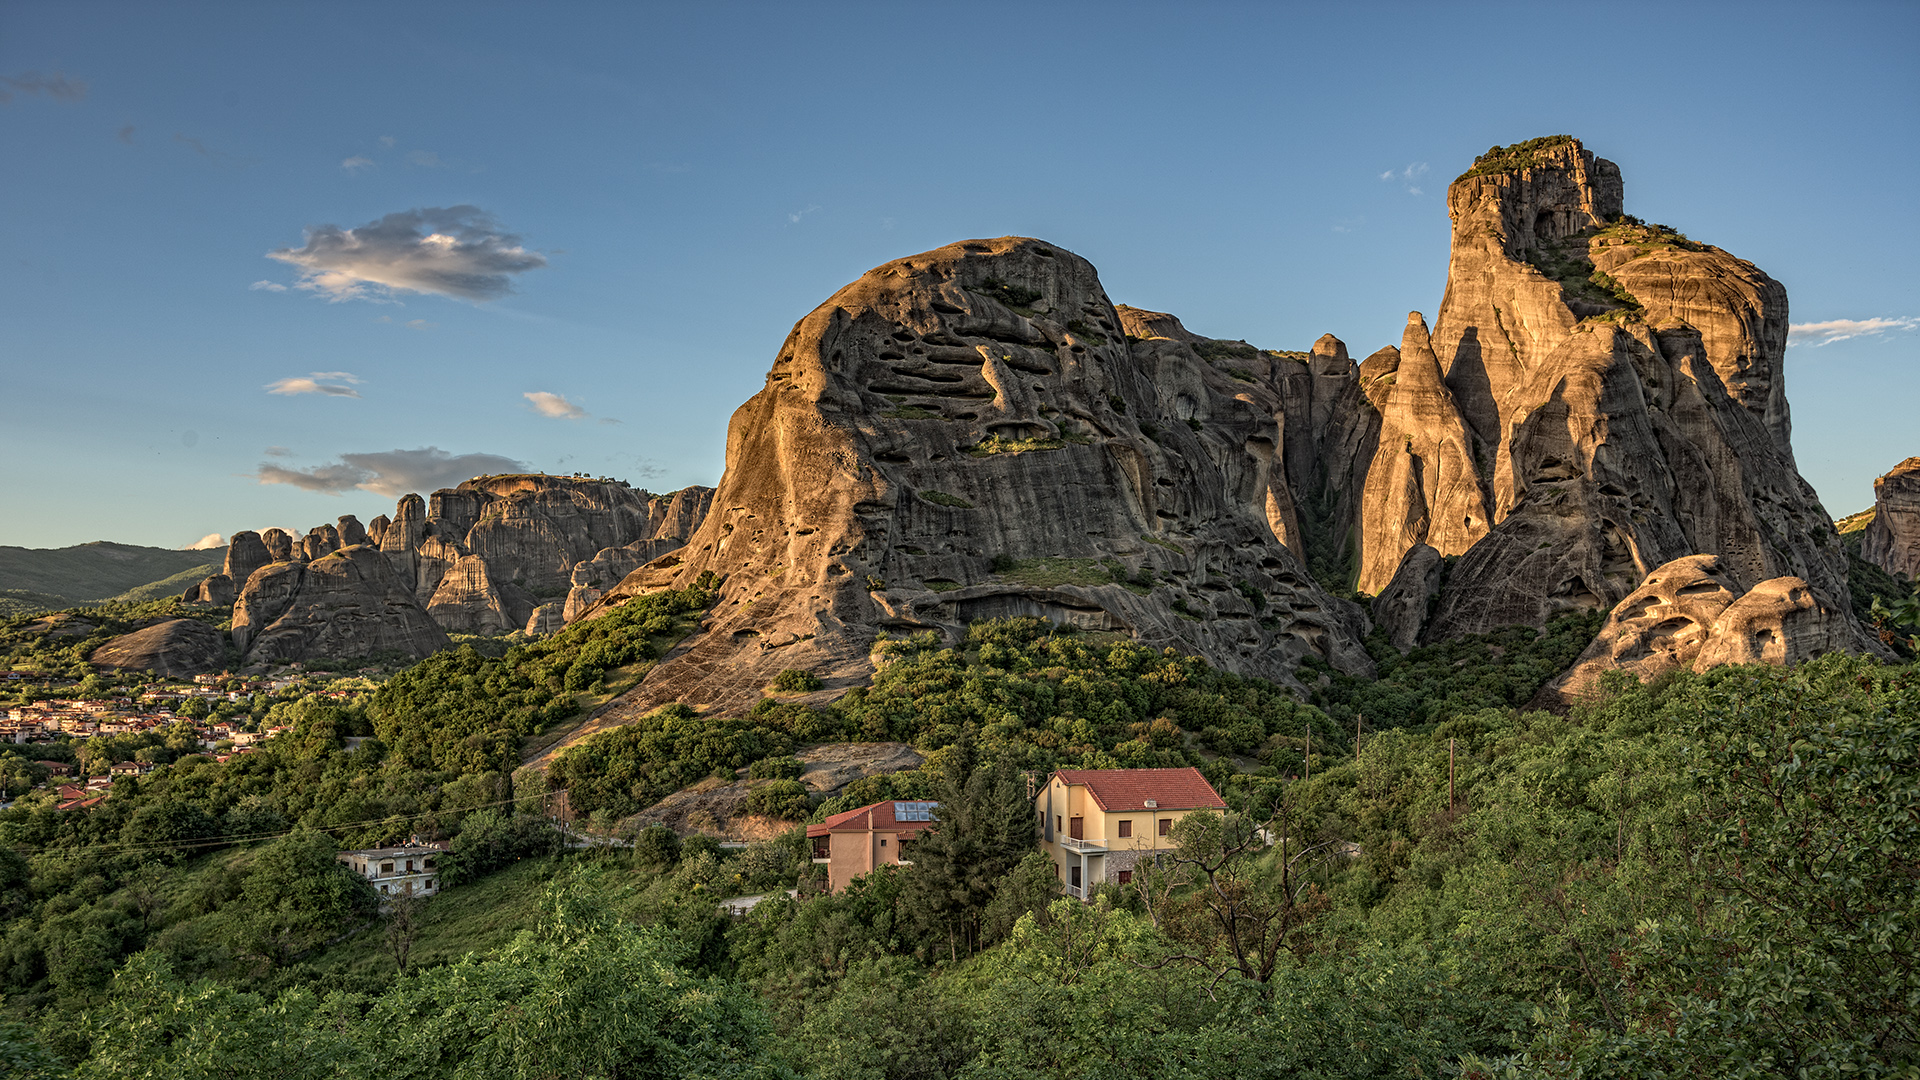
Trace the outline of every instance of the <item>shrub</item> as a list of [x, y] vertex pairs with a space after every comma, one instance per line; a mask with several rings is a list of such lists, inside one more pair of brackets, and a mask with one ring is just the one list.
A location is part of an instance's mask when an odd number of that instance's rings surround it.
[[635, 838], [633, 845], [633, 858], [636, 864], [664, 868], [674, 865], [679, 859], [681, 848], [680, 838], [672, 829], [664, 825], [656, 824], [643, 829]]
[[775, 779], [756, 785], [749, 793], [747, 804], [750, 813], [794, 821], [803, 820], [807, 815], [809, 804], [807, 787], [798, 781], [790, 779]]
[[778, 692], [795, 693], [814, 691], [821, 688], [822, 682], [815, 674], [802, 669], [785, 669], [778, 674], [771, 683], [771, 688]]
[[790, 756], [764, 758], [751, 764], [748, 773], [750, 780], [771, 780], [776, 779], [797, 780], [803, 771], [803, 765], [797, 758]]

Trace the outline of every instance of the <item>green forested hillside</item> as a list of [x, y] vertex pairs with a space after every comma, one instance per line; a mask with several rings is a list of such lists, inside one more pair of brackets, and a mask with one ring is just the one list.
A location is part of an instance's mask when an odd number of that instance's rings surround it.
[[[50, 601], [43, 606], [54, 609], [112, 598], [137, 602], [181, 593], [191, 581], [219, 571], [225, 552], [171, 550], [100, 541], [57, 549], [33, 549], [0, 545], [0, 595], [13, 590], [40, 595]], [[133, 596], [120, 595], [160, 582], [178, 583], [163, 592]]]
[[[271, 710], [291, 731], [224, 765], [162, 745], [163, 770], [122, 781], [94, 811], [60, 811], [32, 797], [0, 813], [0, 1057], [50, 1076], [437, 1076], [1212, 1077], [1914, 1075], [1920, 995], [1913, 931], [1920, 907], [1920, 677], [1911, 666], [1834, 656], [1792, 670], [1739, 667], [1625, 685], [1564, 717], [1521, 708], [1583, 631], [1512, 632], [1413, 653], [1373, 683], [1318, 681], [1314, 704], [1193, 660], [1019, 620], [977, 624], [965, 649], [896, 641], [873, 686], [824, 709], [772, 703], [728, 721], [676, 706], [568, 750], [545, 779], [512, 771], [511, 745], [539, 730], [706, 599], [699, 592], [658, 596], [499, 659], [444, 653], [358, 699], [285, 699]], [[843, 739], [907, 739], [929, 755], [915, 772], [860, 781], [833, 803], [761, 799], [768, 812], [816, 817], [886, 796], [936, 799], [941, 822], [907, 865], [872, 874], [841, 895], [820, 895], [800, 828], [738, 852], [616, 822], [677, 786], [715, 773], [782, 794], [797, 747]], [[1091, 905], [1060, 898], [1050, 863], [1034, 853], [1025, 775], [1061, 766], [1191, 764], [1207, 772], [1235, 811], [1224, 823], [1183, 825], [1179, 853], [1128, 887], [1104, 886]], [[416, 834], [451, 838], [444, 898], [385, 912], [331, 852]], [[560, 785], [596, 841], [567, 840], [540, 812]], [[772, 897], [734, 918], [720, 901], [763, 892]], [[1349, 721], [1343, 709], [1369, 717], [1358, 747]]]

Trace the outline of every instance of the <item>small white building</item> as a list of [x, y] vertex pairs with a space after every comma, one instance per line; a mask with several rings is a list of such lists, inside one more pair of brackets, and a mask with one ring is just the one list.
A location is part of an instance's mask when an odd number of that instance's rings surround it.
[[441, 890], [438, 878], [437, 857], [448, 849], [447, 841], [423, 842], [415, 838], [397, 846], [339, 852], [337, 858], [374, 885], [383, 896], [396, 896], [406, 895], [431, 896]]

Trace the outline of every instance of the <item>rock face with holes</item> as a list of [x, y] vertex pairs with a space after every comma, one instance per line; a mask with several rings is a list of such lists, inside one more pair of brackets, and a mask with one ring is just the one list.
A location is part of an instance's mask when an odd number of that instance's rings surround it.
[[338, 549], [311, 560], [272, 563], [254, 572], [236, 604], [232, 631], [235, 644], [252, 663], [275, 663], [318, 658], [355, 658], [381, 652], [398, 652], [418, 659], [450, 645], [446, 633], [431, 619], [377, 548], [365, 543]]
[[[632, 569], [683, 545], [706, 514], [713, 489], [695, 486], [660, 497], [616, 481], [539, 475], [484, 476], [434, 493], [428, 500], [412, 494], [402, 497], [392, 518], [381, 515], [365, 527], [351, 515], [310, 530], [297, 542], [281, 530], [234, 535], [223, 574], [210, 577], [188, 592], [185, 599], [227, 605], [241, 599], [254, 572], [278, 564], [303, 565], [356, 546], [373, 546], [383, 553], [398, 578], [441, 628], [456, 632], [496, 634], [517, 630], [548, 634], [561, 626], [561, 615], [576, 615]], [[258, 611], [284, 588], [285, 569], [256, 591], [245, 613], [236, 610], [236, 627], [262, 625]]]
[[[1371, 427], [1351, 416], [1312, 431], [1314, 393], [1326, 411], [1363, 402], [1354, 367], [1335, 342], [1323, 362], [1190, 335], [1170, 315], [1114, 309], [1087, 261], [1043, 241], [1013, 237], [960, 243], [876, 267], [799, 322], [779, 352], [764, 388], [732, 417], [724, 475], [707, 518], [683, 550], [636, 570], [595, 605], [600, 612], [647, 592], [719, 575], [720, 600], [701, 633], [610, 710], [609, 721], [673, 700], [745, 709], [781, 668], [810, 668], [840, 687], [867, 677], [875, 635], [931, 631], [951, 640], [977, 617], [1037, 614], [1095, 631], [1124, 631], [1146, 645], [1200, 653], [1225, 669], [1285, 679], [1303, 656], [1315, 655], [1347, 671], [1368, 671], [1362, 611], [1316, 586], [1300, 557], [1305, 546], [1286, 459], [1289, 438], [1320, 449], [1342, 478], [1372, 453]], [[1306, 384], [1291, 407], [1281, 387]]]
[[[1433, 640], [1515, 624], [1539, 625], [1561, 612], [1614, 608], [1656, 567], [1690, 553], [1715, 552], [1731, 581], [1745, 591], [1776, 577], [1795, 576], [1848, 610], [1844, 555], [1827, 515], [1792, 463], [1782, 370], [1787, 315], [1784, 290], [1753, 265], [1666, 229], [1624, 218], [1620, 171], [1570, 138], [1556, 137], [1489, 156], [1449, 188], [1454, 241], [1447, 289], [1432, 342], [1460, 415], [1487, 515], [1485, 535], [1425, 539], [1444, 555], [1460, 554], [1424, 639]], [[1363, 536], [1364, 566], [1386, 566], [1413, 538], [1379, 529]], [[1447, 468], [1444, 453], [1420, 458], [1423, 468]]]
[[1920, 457], [1909, 457], [1876, 481], [1874, 514], [1861, 539], [1861, 557], [1891, 573], [1904, 576], [1910, 580], [1920, 580]]
[[1755, 663], [1792, 664], [1832, 651], [1881, 652], [1848, 612], [1800, 578], [1787, 576], [1761, 582], [1744, 591], [1721, 556], [1691, 555], [1663, 564], [1613, 610], [1599, 634], [1570, 670], [1543, 690], [1544, 703], [1573, 701], [1596, 691], [1604, 674], [1621, 670], [1645, 682], [1674, 669], [1702, 671], [1725, 664]]

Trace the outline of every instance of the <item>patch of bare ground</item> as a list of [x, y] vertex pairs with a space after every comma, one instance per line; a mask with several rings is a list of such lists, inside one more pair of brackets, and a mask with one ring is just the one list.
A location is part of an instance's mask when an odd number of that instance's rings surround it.
[[[682, 834], [705, 833], [724, 840], [749, 842], [771, 838], [793, 827], [791, 822], [746, 813], [747, 798], [754, 781], [739, 779], [731, 782], [712, 776], [673, 794], [624, 822], [638, 828], [661, 823]], [[917, 767], [925, 759], [907, 743], [823, 743], [795, 754], [804, 767], [800, 779], [818, 799], [830, 798], [861, 777], [897, 772]]]

